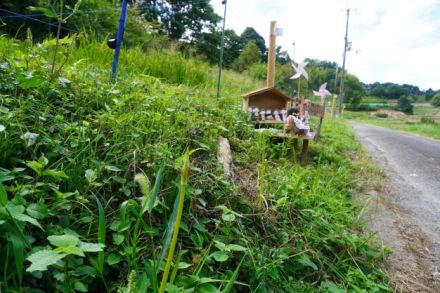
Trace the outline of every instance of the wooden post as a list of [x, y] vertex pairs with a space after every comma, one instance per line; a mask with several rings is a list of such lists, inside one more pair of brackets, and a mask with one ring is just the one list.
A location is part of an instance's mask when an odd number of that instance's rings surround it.
[[323, 118], [325, 114], [325, 98], [324, 101], [321, 105], [322, 109], [322, 111], [320, 115], [319, 121], [316, 132], [315, 133], [314, 141], [317, 142], [319, 140], [320, 136], [321, 128], [322, 128]]
[[309, 142], [308, 139], [303, 139], [303, 143], [301, 157], [300, 162], [302, 167], [307, 165], [308, 153], [308, 146]]
[[336, 101], [336, 97], [338, 96], [334, 95], [333, 94], [332, 100], [331, 113], [331, 117], [333, 120], [334, 116], [335, 107]]
[[298, 150], [298, 138], [293, 138], [293, 148], [295, 152], [295, 154]]
[[271, 21], [270, 26], [270, 38], [268, 52], [268, 60], [267, 65], [268, 63], [267, 72], [267, 87], [272, 88], [270, 87], [274, 87], [275, 77], [275, 62], [276, 40], [275, 30], [276, 26], [276, 21]]

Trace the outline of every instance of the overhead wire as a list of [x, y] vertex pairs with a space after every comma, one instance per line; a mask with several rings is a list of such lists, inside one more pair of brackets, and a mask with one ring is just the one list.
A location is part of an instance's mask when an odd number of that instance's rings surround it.
[[[25, 19], [36, 22], [44, 24], [57, 28], [58, 24], [53, 23], [49, 22], [36, 18], [37, 17], [43, 17], [47, 16], [43, 13], [23, 14], [5, 9], [1, 8], [0, 7], [0, 11], [10, 14], [8, 15], [0, 15], [0, 19], [14, 18]], [[110, 8], [106, 9], [102, 9], [92, 10], [80, 11], [74, 13], [76, 14], [87, 14], [85, 15], [91, 14], [110, 11], [119, 10], [119, 8]], [[209, 1], [208, 0], [196, 2], [190, 1], [170, 4], [175, 7], [178, 6], [194, 5], [209, 4]], [[70, 32], [79, 33], [78, 31], [62, 26], [61, 25], [61, 29], [65, 30]], [[60, 15], [69, 15], [74, 14], [73, 12], [65, 12]], [[205, 43], [206, 45], [214, 47], [213, 45]]]
[[[44, 21], [36, 18], [30, 17], [26, 15], [18, 13], [4, 9], [0, 8], [0, 12], [1, 11], [15, 15], [17, 18], [21, 18], [30, 20], [44, 24], [48, 25], [52, 27], [58, 27], [58, 24], [56, 24]], [[61, 26], [62, 29], [66, 31], [75, 32], [73, 33], [78, 33], [78, 31], [68, 28]], [[0, 18], [2, 18], [1, 16]]]

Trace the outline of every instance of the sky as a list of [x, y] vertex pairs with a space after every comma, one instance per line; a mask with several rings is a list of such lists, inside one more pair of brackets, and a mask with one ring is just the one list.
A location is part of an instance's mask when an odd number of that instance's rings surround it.
[[[275, 20], [278, 27], [283, 29], [283, 35], [277, 38], [277, 45], [281, 45], [297, 63], [307, 58], [331, 61], [342, 65], [347, 8], [350, 8], [348, 38], [352, 45], [352, 50], [347, 53], [346, 64], [347, 71], [356, 75], [365, 83], [382, 82], [405, 83], [415, 85], [425, 90], [429, 88], [440, 89], [440, 0], [227, 0], [226, 28], [235, 30], [237, 34], [241, 34], [247, 26], [252, 27], [265, 38], [268, 46], [270, 21]], [[224, 7], [220, 0], [210, 0], [216, 12], [223, 17]]]

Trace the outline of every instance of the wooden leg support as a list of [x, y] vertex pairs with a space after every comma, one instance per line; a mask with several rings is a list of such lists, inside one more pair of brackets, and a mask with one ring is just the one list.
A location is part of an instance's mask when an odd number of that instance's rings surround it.
[[309, 140], [305, 139], [303, 140], [303, 144], [301, 156], [301, 162], [300, 160], [301, 166], [303, 166], [307, 165], [308, 153], [308, 148]]
[[292, 155], [292, 159], [295, 164], [297, 163], [298, 146], [298, 139], [296, 138], [295, 137], [292, 141], [292, 148], [293, 146]]
[[298, 140], [299, 139], [295, 138], [293, 140], [293, 148], [296, 153], [298, 150]]

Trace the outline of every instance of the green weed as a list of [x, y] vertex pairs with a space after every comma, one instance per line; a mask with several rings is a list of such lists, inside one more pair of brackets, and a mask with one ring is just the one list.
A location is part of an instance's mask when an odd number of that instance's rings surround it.
[[[239, 94], [262, 86], [246, 76], [225, 70], [221, 98], [215, 99], [215, 70], [204, 63], [170, 49], [161, 53], [137, 48], [122, 51], [116, 84], [108, 84], [112, 52], [103, 44], [80, 35], [71, 49], [60, 47], [60, 54], [69, 54], [57, 78], [50, 79], [51, 40], [30, 47], [25, 43], [0, 37], [0, 233], [1, 289], [5, 291], [33, 290], [71, 292], [157, 292], [164, 289], [170, 292], [265, 292], [388, 291], [387, 277], [381, 270], [383, 252], [368, 238], [358, 236], [354, 230], [358, 216], [350, 198], [356, 187], [356, 167], [345, 154], [359, 152], [359, 145], [341, 121], [325, 121], [320, 144], [310, 146], [310, 165], [304, 169], [298, 166], [289, 154], [290, 144], [273, 144], [267, 133], [256, 133], [241, 109]], [[237, 176], [232, 181], [224, 178], [215, 156], [219, 134], [230, 139]], [[184, 160], [185, 172], [180, 176], [182, 161], [180, 157], [188, 149], [199, 150]], [[186, 180], [187, 168], [191, 171], [191, 180]], [[37, 262], [42, 253], [45, 261]]]

